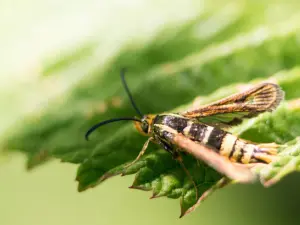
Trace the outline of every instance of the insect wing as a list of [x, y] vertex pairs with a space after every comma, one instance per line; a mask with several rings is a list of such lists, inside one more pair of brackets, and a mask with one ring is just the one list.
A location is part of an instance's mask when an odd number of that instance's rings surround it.
[[238, 93], [230, 96], [208, 105], [206, 105], [195, 110], [182, 113], [180, 114], [188, 118], [196, 118], [201, 122], [209, 124], [213, 124], [222, 126], [235, 125], [241, 123], [244, 118], [251, 118], [257, 116], [258, 114], [276, 109], [284, 97], [284, 93], [278, 85], [271, 83], [262, 83], [244, 92]]
[[181, 134], [173, 133], [172, 143], [177, 145], [183, 151], [192, 155], [197, 159], [203, 161], [210, 166], [220, 173], [223, 174], [233, 180], [235, 180], [243, 183], [247, 183], [252, 182], [256, 179], [254, 174], [246, 167], [242, 165], [235, 164], [233, 163], [223, 156], [220, 155], [211, 149], [207, 146], [197, 142], [193, 141]]

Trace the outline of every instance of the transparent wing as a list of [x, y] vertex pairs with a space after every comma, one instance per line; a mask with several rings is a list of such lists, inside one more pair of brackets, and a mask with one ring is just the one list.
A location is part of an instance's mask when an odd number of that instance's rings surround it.
[[244, 92], [238, 93], [220, 100], [208, 105], [206, 105], [195, 110], [182, 113], [180, 114], [189, 118], [195, 118], [204, 123], [217, 125], [221, 126], [225, 126], [236, 125], [242, 122], [243, 119], [247, 118], [251, 118], [257, 116], [258, 114], [276, 109], [284, 97], [284, 93], [278, 85], [271, 83], [262, 83]]

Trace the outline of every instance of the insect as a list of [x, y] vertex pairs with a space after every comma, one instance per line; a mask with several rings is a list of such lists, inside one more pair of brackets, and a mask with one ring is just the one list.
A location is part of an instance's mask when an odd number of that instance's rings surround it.
[[284, 96], [284, 93], [277, 84], [269, 83], [265, 83], [259, 84], [250, 89], [240, 93], [235, 94], [207, 105], [202, 106], [195, 110], [179, 113], [164, 113], [156, 115], [151, 114], [147, 115], [142, 114], [135, 103], [125, 80], [124, 75], [125, 71], [121, 70], [121, 80], [133, 107], [140, 117], [126, 118], [116, 118], [100, 122], [89, 129], [86, 134], [86, 140], [94, 130], [103, 125], [113, 122], [125, 120], [129, 120], [134, 121], [135, 127], [141, 134], [149, 137], [136, 159], [127, 166], [129, 166], [135, 163], [145, 152], [148, 146], [149, 142], [154, 142], [170, 153], [181, 165], [196, 187], [195, 183], [184, 165], [180, 154], [182, 151], [174, 141], [174, 135], [181, 134], [186, 138], [195, 142], [203, 144], [219, 154], [233, 162], [242, 164], [261, 163], [269, 163], [273, 160], [277, 153], [277, 145], [274, 143], [256, 144], [246, 140], [241, 139], [227, 131], [226, 128], [239, 124], [246, 118], [252, 118], [264, 112], [270, 112], [277, 108]]

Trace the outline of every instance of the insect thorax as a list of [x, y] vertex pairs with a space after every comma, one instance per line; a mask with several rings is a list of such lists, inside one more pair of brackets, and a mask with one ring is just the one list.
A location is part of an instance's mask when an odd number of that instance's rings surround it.
[[160, 114], [155, 117], [153, 121], [152, 128], [152, 133], [155, 140], [164, 148], [168, 151], [172, 153], [174, 153], [176, 146], [172, 144], [172, 141], [174, 134], [182, 133], [183, 131], [187, 126], [189, 119], [181, 116], [177, 114]]
[[194, 119], [190, 119], [177, 114], [162, 114], [164, 115], [159, 115], [154, 119], [153, 126], [153, 132], [156, 137], [168, 142], [171, 142], [174, 134], [180, 133], [192, 140], [205, 144], [209, 145], [214, 148], [218, 149], [219, 148], [223, 138], [228, 132], [213, 127], [205, 124], [201, 123]]

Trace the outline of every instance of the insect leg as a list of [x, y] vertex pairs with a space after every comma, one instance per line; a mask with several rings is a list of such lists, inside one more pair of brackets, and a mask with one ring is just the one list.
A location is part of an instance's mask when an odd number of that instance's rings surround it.
[[175, 159], [177, 160], [186, 174], [188, 176], [194, 187], [196, 195], [196, 200], [198, 200], [198, 191], [197, 186], [193, 178], [186, 167], [185, 166], [183, 162], [183, 160], [180, 154], [177, 151], [176, 157]]
[[142, 150], [140, 152], [134, 161], [133, 161], [124, 167], [124, 170], [128, 168], [129, 167], [134, 164], [142, 157], [146, 150], [150, 141], [154, 140], [153, 139], [151, 136], [145, 143], [143, 146]]
[[183, 162], [183, 160], [181, 154], [180, 155], [179, 151], [175, 151], [172, 147], [167, 144], [163, 142], [160, 142], [160, 143], [166, 151], [170, 152], [171, 153], [173, 158], [178, 162], [188, 177], [192, 183], [194, 187], [196, 195], [196, 200], [198, 200], [198, 191], [196, 183], [186, 167], [185, 166]]

